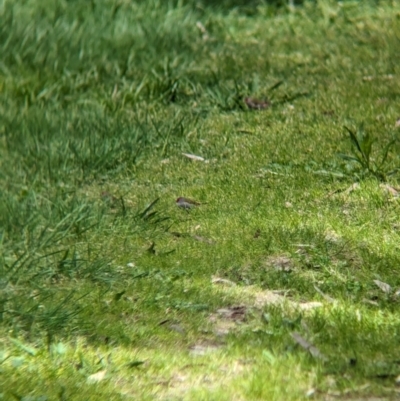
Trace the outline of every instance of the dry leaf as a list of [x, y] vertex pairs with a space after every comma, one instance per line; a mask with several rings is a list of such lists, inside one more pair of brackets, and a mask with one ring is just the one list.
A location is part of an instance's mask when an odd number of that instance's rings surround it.
[[192, 154], [184, 153], [182, 153], [182, 155], [192, 160], [197, 161], [205, 161], [205, 159], [203, 157]]
[[400, 127], [400, 119], [398, 119], [395, 124], [396, 129], [397, 128]]
[[317, 347], [310, 343], [306, 340], [297, 332], [293, 332], [292, 334], [291, 332], [291, 336], [297, 344], [299, 344], [301, 347], [310, 352], [311, 355], [316, 358], [322, 359], [326, 359], [326, 357], [321, 353]]
[[390, 293], [392, 291], [392, 287], [388, 284], [379, 280], [373, 280], [373, 281], [382, 291], [386, 293]]
[[106, 370], [102, 370], [98, 372], [89, 376], [87, 379], [88, 382], [91, 383], [96, 383], [102, 381], [105, 377], [107, 371]]

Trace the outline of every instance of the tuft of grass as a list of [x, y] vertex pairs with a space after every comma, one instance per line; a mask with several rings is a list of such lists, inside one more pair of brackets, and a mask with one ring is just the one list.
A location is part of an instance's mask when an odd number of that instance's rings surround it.
[[[363, 178], [369, 175], [374, 177], [381, 181], [386, 181], [386, 176], [384, 166], [387, 160], [388, 160], [389, 152], [394, 146], [398, 140], [396, 137], [389, 142], [383, 149], [381, 160], [377, 162], [372, 161], [372, 146], [375, 141], [368, 132], [365, 131], [363, 125], [361, 125], [356, 133], [347, 127], [345, 127], [349, 134], [349, 138], [351, 142], [353, 155], [343, 154], [338, 155], [346, 161], [357, 163], [361, 170], [360, 174], [360, 178]], [[390, 175], [396, 173], [398, 168], [386, 173]]]

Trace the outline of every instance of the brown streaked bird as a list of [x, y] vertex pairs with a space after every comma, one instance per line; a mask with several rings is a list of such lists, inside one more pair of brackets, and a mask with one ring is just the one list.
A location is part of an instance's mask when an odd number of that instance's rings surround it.
[[265, 109], [270, 106], [270, 103], [266, 100], [262, 100], [254, 98], [248, 97], [246, 97], [245, 96], [244, 101], [248, 107], [248, 108], [256, 110], [261, 110]]
[[102, 191], [104, 192], [101, 192], [100, 196], [103, 202], [112, 208], [115, 208], [118, 204], [120, 200], [117, 197], [106, 191]]
[[180, 197], [176, 199], [176, 205], [184, 209], [190, 209], [194, 207], [202, 205], [200, 203], [191, 199], [183, 197]]

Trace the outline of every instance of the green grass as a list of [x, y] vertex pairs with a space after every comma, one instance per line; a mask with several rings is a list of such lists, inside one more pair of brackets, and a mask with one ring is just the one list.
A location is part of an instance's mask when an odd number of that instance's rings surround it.
[[[396, 192], [400, 167], [398, 137], [400, 54], [400, 8], [395, 1], [304, 2], [293, 8], [282, 3], [226, 1], [214, 6], [207, 1], [110, 1], [79, 2], [32, 0], [17, 2], [0, 0], [0, 253], [0, 400], [209, 400], [394, 399], [398, 396], [400, 320], [399, 308], [399, 203]], [[243, 100], [247, 95], [270, 100], [267, 110], [249, 110]], [[189, 212], [177, 208], [174, 201], [182, 195], [205, 203]], [[292, 338], [295, 331], [318, 349], [316, 357]], [[200, 155], [205, 161], [192, 161], [182, 153]], [[381, 290], [379, 282], [390, 284], [391, 291]]]

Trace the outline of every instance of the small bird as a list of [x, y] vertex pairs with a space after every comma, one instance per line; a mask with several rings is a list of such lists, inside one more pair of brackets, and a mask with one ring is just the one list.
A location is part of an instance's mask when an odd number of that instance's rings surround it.
[[190, 209], [197, 206], [202, 205], [198, 202], [184, 197], [180, 197], [176, 199], [176, 205], [184, 209]]
[[265, 100], [261, 100], [254, 98], [249, 97], [245, 97], [244, 100], [244, 101], [250, 110], [251, 109], [260, 110], [265, 109], [270, 106], [270, 103], [269, 102]]
[[117, 204], [121, 201], [117, 197], [106, 191], [103, 191], [100, 195], [101, 198], [103, 202], [111, 208], [115, 208], [119, 205]]

